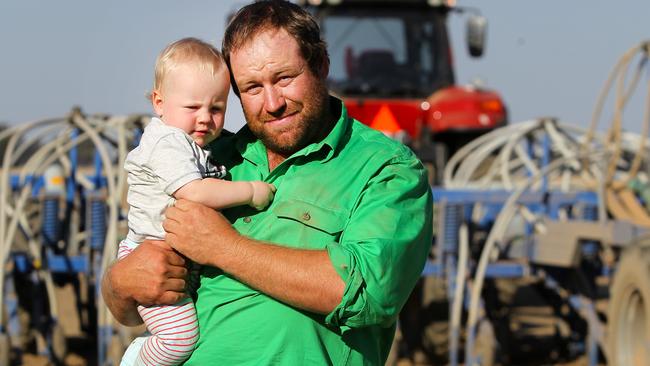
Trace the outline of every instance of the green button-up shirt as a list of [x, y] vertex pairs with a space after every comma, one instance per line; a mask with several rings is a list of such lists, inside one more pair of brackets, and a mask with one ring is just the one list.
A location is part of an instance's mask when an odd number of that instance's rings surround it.
[[[287, 159], [270, 172], [265, 147], [245, 127], [236, 134], [220, 139], [212, 145], [213, 156], [228, 167], [232, 180], [263, 180], [277, 186], [275, 198], [267, 209], [259, 212], [243, 205], [224, 212], [239, 232], [252, 238], [293, 248], [326, 250], [334, 267], [346, 284], [342, 302], [328, 315], [310, 313], [282, 303], [240, 282], [216, 268], [207, 267], [203, 270], [196, 305], [199, 320], [200, 338], [197, 348], [185, 365], [343, 365], [384, 365], [394, 335], [397, 316], [422, 271], [432, 239], [432, 199], [424, 167], [407, 147], [350, 118], [344, 107], [334, 128], [323, 141], [309, 145]], [[333, 98], [333, 103], [343, 104]]]

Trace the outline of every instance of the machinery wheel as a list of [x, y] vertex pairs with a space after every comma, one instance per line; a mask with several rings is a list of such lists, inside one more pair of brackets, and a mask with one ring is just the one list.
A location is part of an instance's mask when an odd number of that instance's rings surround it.
[[650, 342], [650, 246], [639, 243], [624, 250], [618, 265], [618, 269], [614, 277], [610, 294], [610, 304], [608, 312], [608, 331], [607, 342], [609, 350], [609, 364], [616, 366], [633, 366], [650, 365], [650, 351], [647, 346]]

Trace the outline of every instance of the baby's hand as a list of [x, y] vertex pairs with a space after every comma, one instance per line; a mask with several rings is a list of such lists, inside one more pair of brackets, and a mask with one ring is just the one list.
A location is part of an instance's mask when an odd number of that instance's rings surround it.
[[271, 184], [260, 181], [252, 181], [248, 183], [250, 183], [253, 189], [251, 201], [249, 205], [258, 210], [264, 209], [270, 202], [274, 197], [274, 193], [277, 189]]

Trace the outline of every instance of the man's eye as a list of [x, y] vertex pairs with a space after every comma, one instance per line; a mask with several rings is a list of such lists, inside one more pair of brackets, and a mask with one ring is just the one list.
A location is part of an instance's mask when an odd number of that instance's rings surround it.
[[253, 95], [258, 94], [261, 92], [262, 88], [261, 86], [250, 86], [252, 87], [248, 87], [245, 91], [248, 95], [249, 94]]
[[279, 79], [278, 83], [284, 86], [285, 86], [290, 83], [293, 79], [293, 77], [289, 76], [281, 76]]

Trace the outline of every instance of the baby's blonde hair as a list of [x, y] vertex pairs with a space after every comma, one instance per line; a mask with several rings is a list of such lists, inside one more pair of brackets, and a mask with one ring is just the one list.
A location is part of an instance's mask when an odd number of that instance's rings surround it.
[[[190, 63], [195, 64], [199, 70], [205, 70], [209, 72], [214, 76], [217, 76], [219, 72], [225, 65], [225, 61], [220, 51], [216, 48], [208, 43], [196, 38], [189, 37], [181, 39], [170, 44], [162, 50], [157, 59], [155, 65], [153, 90], [157, 91], [161, 91], [164, 80], [168, 74], [180, 65]], [[151, 100], [151, 92], [147, 97]]]

